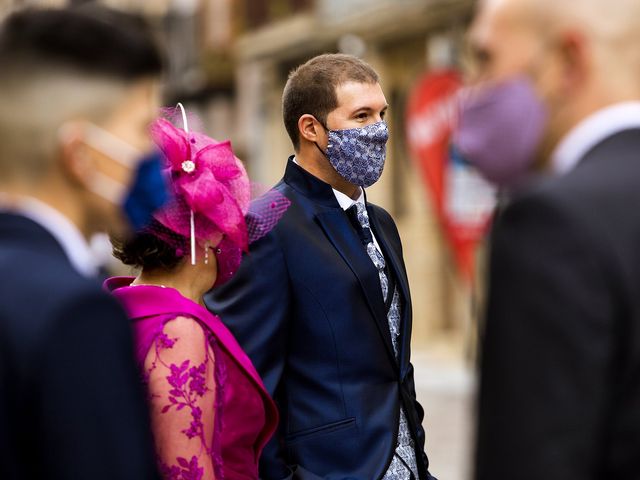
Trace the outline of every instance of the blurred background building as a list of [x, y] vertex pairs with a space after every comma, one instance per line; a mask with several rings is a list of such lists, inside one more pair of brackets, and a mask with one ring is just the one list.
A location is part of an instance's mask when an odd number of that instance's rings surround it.
[[[217, 139], [231, 139], [237, 155], [244, 160], [253, 180], [270, 186], [282, 177], [287, 158], [293, 151], [282, 122], [281, 95], [288, 74], [295, 66], [322, 52], [342, 52], [360, 56], [377, 70], [390, 107], [387, 119], [391, 131], [387, 164], [382, 180], [368, 191], [370, 200], [386, 208], [397, 222], [403, 242], [414, 305], [413, 345], [419, 400], [425, 405], [428, 449], [435, 475], [442, 480], [461, 480], [467, 476], [474, 334], [471, 288], [460, 279], [443, 236], [429, 194], [405, 141], [405, 107], [410, 90], [422, 73], [458, 62], [465, 27], [471, 16], [474, 0], [101, 0], [109, 6], [143, 13], [155, 28], [168, 53], [168, 71], [165, 81], [167, 106], [180, 101], [202, 118], [206, 132]], [[87, 0], [0, 0], [0, 16], [23, 6], [58, 6], [83, 3]]]

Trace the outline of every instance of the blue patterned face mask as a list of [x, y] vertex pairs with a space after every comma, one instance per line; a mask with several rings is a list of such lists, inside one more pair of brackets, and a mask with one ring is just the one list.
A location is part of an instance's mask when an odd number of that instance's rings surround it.
[[366, 188], [378, 181], [383, 171], [386, 157], [386, 143], [388, 139], [388, 128], [386, 122], [381, 121], [364, 127], [341, 130], [328, 130], [328, 143], [326, 152], [316, 145], [327, 158], [338, 174], [351, 184]]

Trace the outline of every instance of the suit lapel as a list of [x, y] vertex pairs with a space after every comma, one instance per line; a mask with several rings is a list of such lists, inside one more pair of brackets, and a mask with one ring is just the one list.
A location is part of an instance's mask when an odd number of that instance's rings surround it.
[[392, 248], [388, 233], [382, 226], [373, 208], [367, 207], [369, 216], [371, 227], [375, 236], [383, 251], [388, 268], [395, 277], [397, 284], [399, 288], [402, 301], [402, 312], [400, 329], [401, 333], [400, 343], [401, 347], [400, 352], [400, 365], [403, 366], [407, 364], [405, 360], [406, 355], [409, 350], [409, 346], [411, 334], [410, 330], [411, 326], [409, 315], [410, 303], [410, 293], [407, 275], [401, 259], [394, 248]]
[[388, 352], [394, 364], [396, 363], [384, 304], [378, 274], [343, 210], [337, 207], [316, 214], [316, 219], [335, 248], [352, 271], [358, 280]]

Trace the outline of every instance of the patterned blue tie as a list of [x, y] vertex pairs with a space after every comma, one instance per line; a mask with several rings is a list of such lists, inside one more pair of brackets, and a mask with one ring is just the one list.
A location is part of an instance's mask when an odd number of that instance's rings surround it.
[[[394, 456], [389, 467], [382, 480], [400, 480], [419, 479], [418, 475], [414, 442], [411, 436], [407, 419], [403, 408], [401, 406], [397, 444]], [[347, 210], [348, 215], [357, 220], [355, 227], [362, 242], [366, 249], [367, 253], [378, 272], [384, 301], [386, 304], [389, 294], [389, 282], [386, 272], [386, 263], [383, 255], [375, 245], [371, 231], [368, 213], [364, 203], [358, 202]], [[401, 307], [399, 290], [395, 287], [393, 293], [392, 301], [387, 316], [394, 352], [397, 360], [399, 354], [398, 343], [400, 332]]]

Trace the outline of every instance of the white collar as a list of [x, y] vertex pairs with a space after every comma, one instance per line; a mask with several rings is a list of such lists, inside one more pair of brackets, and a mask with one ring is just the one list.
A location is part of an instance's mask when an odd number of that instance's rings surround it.
[[[347, 195], [337, 190], [332, 188], [334, 194], [336, 198], [342, 209], [346, 211], [352, 206], [357, 203], [365, 204], [364, 189], [360, 188], [360, 194], [358, 199], [354, 200]], [[294, 155], [293, 162], [297, 165], [301, 166], [297, 161], [297, 159]]]
[[614, 104], [598, 111], [584, 119], [565, 136], [555, 149], [551, 157], [551, 167], [554, 173], [563, 174], [573, 169], [588, 152], [600, 142], [617, 133], [629, 129], [640, 128], [640, 101], [631, 101]]
[[360, 194], [358, 199], [354, 200], [347, 195], [335, 189], [332, 189], [335, 196], [342, 209], [346, 211], [352, 206], [358, 203], [365, 204], [364, 190], [360, 187]]
[[74, 224], [60, 212], [49, 205], [32, 197], [24, 196], [11, 203], [9, 211], [19, 214], [37, 223], [51, 234], [61, 246], [73, 267], [83, 276], [90, 277], [97, 275], [97, 266], [93, 259], [93, 255], [85, 238]]

